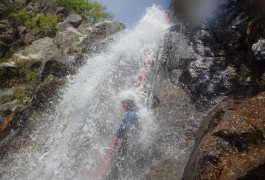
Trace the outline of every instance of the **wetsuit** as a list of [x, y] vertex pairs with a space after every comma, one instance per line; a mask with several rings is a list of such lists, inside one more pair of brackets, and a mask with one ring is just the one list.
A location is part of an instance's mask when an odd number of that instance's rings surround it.
[[135, 108], [131, 108], [127, 113], [122, 121], [122, 122], [116, 133], [116, 137], [119, 138], [121, 138], [129, 134], [130, 129], [135, 128], [139, 127], [138, 126], [138, 119], [137, 114], [138, 108], [134, 107]]
[[112, 160], [111, 164], [110, 171], [107, 178], [105, 179], [119, 179], [120, 173], [124, 168], [128, 160], [132, 153], [132, 148], [129, 148], [130, 144], [135, 138], [139, 128], [138, 127], [138, 115], [137, 117], [138, 108], [136, 107], [132, 107], [127, 113], [123, 119], [121, 124], [116, 133], [116, 137], [120, 140], [115, 150]]

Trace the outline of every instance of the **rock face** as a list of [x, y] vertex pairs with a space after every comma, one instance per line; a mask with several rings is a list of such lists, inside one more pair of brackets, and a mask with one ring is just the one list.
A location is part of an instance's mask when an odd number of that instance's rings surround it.
[[62, 31], [69, 27], [77, 28], [81, 25], [82, 21], [82, 19], [79, 15], [75, 14], [72, 14], [68, 16], [63, 22], [59, 23], [58, 22], [57, 28], [60, 33]]
[[41, 77], [40, 77], [42, 81], [50, 75], [60, 78], [61, 78], [74, 73], [74, 71], [75, 70], [71, 69], [71, 65], [64, 63], [66, 62], [59, 61], [54, 58], [52, 58], [45, 63], [41, 73]]
[[[32, 112], [40, 112], [52, 108], [60, 99], [60, 90], [65, 84], [68, 75], [72, 75], [78, 72], [78, 68], [84, 64], [87, 59], [81, 51], [85, 49], [90, 49], [96, 43], [98, 43], [109, 36], [125, 28], [125, 26], [120, 23], [112, 22], [104, 22], [93, 26], [86, 24], [80, 25], [80, 16], [74, 15], [74, 17], [69, 16], [66, 27], [59, 30], [54, 38], [47, 37], [36, 40], [24, 49], [17, 52], [5, 63], [0, 63], [0, 87], [2, 91], [0, 93], [0, 139], [9, 133], [12, 127], [19, 126], [22, 113], [24, 121]], [[13, 88], [10, 96], [5, 95], [11, 88], [11, 84]], [[21, 34], [26, 30], [22, 27], [20, 27]], [[11, 83], [18, 83], [14, 85]], [[91, 51], [85, 51], [86, 53]], [[29, 113], [23, 113], [24, 111]]]
[[[255, 10], [255, 1], [241, 0], [230, 1], [227, 0], [223, 1], [219, 1], [215, 4], [216, 10], [214, 14], [214, 19], [210, 18], [200, 24], [191, 21], [188, 25], [183, 26], [181, 29], [177, 26], [172, 27], [169, 32], [165, 41], [164, 60], [164, 65], [169, 74], [174, 82], [181, 83], [189, 92], [192, 100], [202, 107], [217, 103], [215, 99], [221, 96], [244, 97], [250, 94], [256, 93], [256, 81], [260, 76], [263, 71], [264, 64], [255, 62], [251, 50], [253, 43], [255, 43], [265, 34], [260, 32], [259, 36], [255, 36], [249, 37], [254, 28], [249, 29], [249, 22], [256, 18], [258, 14]], [[178, 38], [172, 39], [176, 33], [180, 33], [184, 34], [186, 42], [192, 50], [188, 56], [175, 52], [179, 52], [181, 42]], [[174, 21], [181, 21], [186, 24], [188, 18], [185, 19], [183, 13], [181, 17]], [[187, 6], [183, 6], [183, 11], [189, 12], [192, 5]], [[176, 15], [178, 15], [178, 10], [174, 7], [176, 10]], [[190, 0], [191, 3], [195, 1]], [[256, 52], [260, 54], [262, 52]]]
[[[220, 102], [223, 97], [237, 97], [237, 99], [253, 96], [259, 92], [259, 87], [258, 82], [265, 71], [264, 56], [265, 22], [264, 11], [261, 7], [265, 7], [260, 5], [261, 1], [236, 0], [232, 1], [227, 0], [214, 2], [214, 13], [210, 16], [205, 16], [204, 21], [199, 22], [194, 20], [194, 14], [188, 13], [194, 13], [195, 3], [199, 4], [203, 1], [197, 0], [175, 0], [171, 7], [172, 9], [171, 14], [174, 14], [172, 21], [176, 23], [168, 32], [165, 39], [163, 51], [161, 55], [162, 59], [161, 64], [170, 77], [172, 82], [179, 84], [188, 92], [193, 102], [203, 108], [212, 106]], [[265, 104], [265, 92], [251, 99], [241, 100], [228, 100], [221, 103], [205, 118], [197, 136], [193, 151], [182, 177], [183, 180], [216, 179], [265, 179], [265, 157], [265, 124], [264, 120]], [[161, 174], [167, 174], [167, 169], [160, 170], [162, 162], [151, 170], [148, 176], [158, 177]]]
[[0, 3], [0, 57], [4, 57], [12, 48], [19, 47], [23, 46], [23, 41], [19, 40], [20, 36], [19, 31], [17, 24], [13, 24], [11, 20], [10, 21], [10, 16], [11, 12], [17, 11], [21, 9], [27, 5], [32, 0], [2, 0]]
[[46, 37], [41, 39], [40, 39], [33, 42], [32, 45], [29, 46], [23, 50], [22, 50], [18, 52], [13, 55], [13, 59], [14, 59], [19, 63], [23, 63], [26, 61], [39, 61], [51, 58], [59, 54], [59, 51], [57, 47], [54, 43], [54, 41], [52, 38]]
[[265, 93], [261, 93], [261, 94], [251, 99], [243, 100], [231, 100], [221, 103], [205, 120], [200, 130], [200, 133], [195, 144], [195, 148], [187, 165], [182, 180], [201, 179], [264, 179], [265, 175], [264, 167], [265, 161], [265, 112]]
[[82, 43], [83, 39], [87, 37], [87, 35], [85, 34], [80, 33], [76, 28], [71, 27], [67, 27], [64, 31], [58, 32], [55, 38], [55, 42], [57, 47], [59, 47], [60, 51], [66, 53], [70, 51]]
[[261, 41], [260, 39], [257, 43], [253, 44], [252, 49], [253, 52], [256, 60], [265, 60], [265, 41], [263, 38]]
[[104, 43], [100, 42], [100, 43], [99, 47], [97, 42], [97, 44], [94, 42], [98, 39], [103, 39], [110, 36], [116, 32], [118, 32], [124, 30], [125, 28], [124, 24], [117, 22], [106, 21], [102, 22], [95, 24], [94, 28], [88, 27], [86, 25], [82, 25], [77, 29], [81, 32], [87, 33], [88, 35], [88, 37], [84, 39], [83, 43], [87, 44], [87, 46], [83, 47], [81, 51], [81, 52], [85, 53], [92, 52], [96, 53], [97, 50], [102, 50], [101, 47], [105, 47]]
[[152, 167], [149, 173], [148, 174], [144, 179], [147, 180], [163, 180], [161, 179], [170, 180], [174, 180], [178, 179], [178, 172], [174, 170], [178, 168], [178, 161], [177, 161], [173, 158], [169, 158], [162, 161], [158, 164], [156, 166]]
[[4, 86], [7, 80], [11, 79], [17, 76], [18, 74], [18, 69], [16, 65], [14, 64], [16, 63], [1, 63], [0, 66], [0, 88], [4, 88]]
[[[0, 3], [0, 139], [6, 135], [13, 127], [20, 124], [21, 114], [23, 114], [23, 121], [29, 116], [32, 111], [39, 112], [52, 107], [59, 99], [60, 94], [59, 91], [66, 82], [66, 76], [74, 74], [78, 72], [78, 68], [84, 64], [87, 59], [83, 53], [83, 49], [90, 49], [94, 44], [99, 42], [111, 35], [125, 28], [123, 24], [109, 21], [100, 23], [96, 25], [82, 24], [82, 18], [76, 14], [67, 15], [71, 12], [66, 7], [58, 7], [51, 1], [25, 0], [2, 0]], [[20, 10], [31, 12], [34, 16], [43, 15], [56, 15], [57, 21], [64, 21], [57, 24], [57, 31], [47, 36], [24, 24], [21, 17], [21, 23], [16, 16], [10, 13], [14, 12], [19, 14]]]
[[10, 49], [13, 42], [18, 36], [18, 34], [17, 32], [11, 25], [8, 21], [3, 19], [4, 20], [0, 20], [0, 57], [4, 56], [9, 50]]
[[64, 22], [67, 23], [71, 24], [74, 28], [78, 28], [81, 24], [82, 23], [82, 19], [79, 15], [75, 14], [72, 14], [66, 18]]
[[66, 81], [65, 79], [52, 79], [45, 82], [38, 87], [34, 96], [33, 95], [32, 106], [33, 110], [43, 110], [48, 107], [52, 109], [55, 104], [55, 103], [59, 101], [60, 94], [60, 89], [62, 88]]

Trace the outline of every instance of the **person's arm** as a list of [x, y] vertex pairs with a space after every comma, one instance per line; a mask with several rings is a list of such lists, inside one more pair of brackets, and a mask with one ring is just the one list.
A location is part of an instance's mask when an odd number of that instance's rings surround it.
[[135, 112], [131, 113], [128, 113], [123, 120], [122, 123], [116, 133], [116, 137], [119, 138], [121, 138], [126, 132], [129, 127], [134, 124], [137, 119], [137, 116]]
[[122, 122], [116, 133], [116, 137], [119, 138], [121, 138], [126, 132], [132, 122], [132, 118], [133, 118], [131, 113], [128, 113], [124, 118], [122, 121]]
[[121, 138], [125, 133], [127, 125], [125, 121], [125, 118], [122, 122], [122, 123], [118, 129], [116, 133], [116, 137], [119, 138]]

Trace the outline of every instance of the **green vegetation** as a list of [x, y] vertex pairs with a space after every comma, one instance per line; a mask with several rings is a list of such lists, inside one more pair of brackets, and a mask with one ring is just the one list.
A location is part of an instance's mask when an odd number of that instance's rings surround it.
[[55, 35], [56, 31], [57, 19], [55, 15], [45, 15], [42, 14], [38, 15], [31, 20], [30, 21], [26, 21], [25, 24], [28, 27], [35, 30], [37, 32], [42, 36], [51, 36]]
[[16, 26], [22, 25], [30, 29], [35, 31], [36, 33], [42, 37], [47, 36], [51, 36], [55, 35], [56, 32], [57, 18], [55, 15], [50, 15], [52, 14], [46, 15], [42, 14], [36, 15], [34, 12], [25, 10], [19, 10], [21, 11], [13, 12], [10, 17]]
[[9, 17], [13, 19], [11, 20], [15, 23], [13, 24], [20, 25], [24, 25], [28, 23], [35, 15], [33, 12], [25, 10], [19, 10], [21, 11], [17, 11], [10, 14], [12, 15]]
[[13, 69], [6, 70], [0, 69], [0, 77], [1, 86], [0, 84], [1, 89], [12, 88], [16, 89], [15, 90], [14, 97], [13, 95], [12, 99], [17, 99], [22, 100], [27, 97], [31, 97], [31, 96], [36, 85], [40, 84], [40, 70], [38, 69], [31, 70], [24, 68], [11, 68]]
[[73, 11], [77, 13], [85, 20], [91, 23], [95, 23], [102, 19], [106, 19], [111, 18], [113, 17], [108, 13], [106, 12], [106, 8], [107, 7], [103, 6], [97, 2], [91, 2], [88, 0], [52, 0], [57, 4], [65, 7], [71, 11]]
[[29, 70], [25, 68], [20, 68], [22, 69], [13, 68], [15, 69], [10, 69], [9, 72], [5, 72], [1, 74], [0, 73], [0, 77], [5, 77], [1, 83], [7, 88], [11, 88], [14, 84], [21, 84], [35, 82], [39, 81], [40, 74], [40, 70], [39, 69], [33, 70]]
[[31, 87], [27, 84], [20, 84], [15, 87], [15, 91], [13, 97], [14, 98], [19, 100], [22, 101], [27, 97], [31, 97], [31, 96], [33, 93], [33, 88]]

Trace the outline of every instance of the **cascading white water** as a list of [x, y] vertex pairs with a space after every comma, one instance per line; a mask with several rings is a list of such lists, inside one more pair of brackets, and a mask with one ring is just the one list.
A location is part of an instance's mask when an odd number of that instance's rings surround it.
[[[52, 114], [44, 115], [33, 120], [35, 125], [31, 132], [30, 138], [26, 142], [25, 146], [13, 153], [9, 154], [7, 159], [13, 159], [9, 167], [4, 167], [0, 162], [1, 176], [4, 179], [92, 179], [100, 164], [116, 131], [124, 114], [119, 102], [119, 93], [125, 90], [132, 90], [136, 92], [138, 105], [140, 108], [140, 122], [143, 126], [140, 141], [144, 148], [148, 149], [152, 142], [152, 135], [157, 129], [151, 110], [145, 107], [142, 103], [139, 91], [139, 77], [143, 71], [144, 63], [146, 56], [146, 50], [151, 51], [150, 58], [158, 51], [160, 42], [162, 41], [164, 32], [169, 26], [165, 13], [158, 7], [154, 6], [147, 9], [146, 13], [137, 25], [133, 29], [124, 31], [114, 36], [114, 41], [110, 44], [105, 52], [99, 54], [92, 58], [87, 60], [87, 65], [81, 68], [79, 74], [73, 77], [69, 77], [69, 85], [63, 91], [62, 99]], [[137, 179], [137, 177], [128, 177], [132, 179]]]

